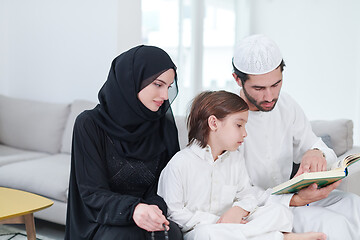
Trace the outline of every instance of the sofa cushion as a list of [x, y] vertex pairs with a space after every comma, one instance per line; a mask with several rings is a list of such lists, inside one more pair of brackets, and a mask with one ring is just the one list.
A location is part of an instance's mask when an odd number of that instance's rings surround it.
[[[44, 153], [40, 152], [28, 151], [10, 147], [9, 146], [1, 145], [0, 143], [0, 167], [3, 165], [16, 162], [21, 161], [29, 160], [42, 157], [49, 156], [49, 154]], [[1, 186], [1, 181], [0, 184]]]
[[42, 195], [50, 198], [64, 202], [67, 202], [69, 180], [70, 168], [70, 158], [69, 154], [56, 154], [48, 157], [20, 162], [5, 165], [0, 168], [0, 184], [1, 186], [13, 188], [27, 191]]
[[10, 146], [22, 149], [52, 153], [57, 153], [60, 151], [62, 136], [69, 111], [69, 105], [65, 104], [38, 102], [40, 101], [20, 99], [0, 95], [0, 143]]
[[185, 116], [177, 115], [179, 116], [175, 116], [175, 121], [178, 131], [179, 142], [180, 148], [181, 149], [185, 148], [188, 142], [188, 133], [186, 123], [186, 118]]
[[320, 136], [322, 140], [327, 146], [328, 147], [332, 149], [333, 149], [332, 142], [331, 144], [331, 139], [330, 135], [326, 135], [328, 134]]
[[71, 151], [72, 134], [75, 121], [76, 117], [82, 112], [85, 110], [91, 109], [95, 107], [96, 103], [84, 100], [75, 100], [71, 105], [70, 113], [67, 120], [64, 132], [62, 138], [62, 143], [61, 150], [59, 150], [63, 153], [70, 153]]
[[330, 140], [332, 148], [338, 157], [353, 147], [353, 124], [352, 120], [346, 119], [338, 119], [336, 120], [319, 120], [311, 121], [311, 125], [314, 132], [317, 136], [322, 137], [327, 135], [330, 136]]

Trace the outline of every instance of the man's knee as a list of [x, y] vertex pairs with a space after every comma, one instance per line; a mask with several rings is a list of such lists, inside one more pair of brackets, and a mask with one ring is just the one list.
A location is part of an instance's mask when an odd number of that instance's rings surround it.
[[350, 234], [352, 231], [351, 227], [348, 221], [345, 217], [341, 215], [337, 215], [336, 217], [329, 218], [325, 218], [321, 221], [320, 222], [320, 228], [324, 230], [323, 231], [328, 237], [328, 239], [352, 239], [351, 235]]
[[349, 223], [346, 217], [342, 215], [332, 211], [324, 208], [314, 207], [302, 207], [294, 210], [294, 232], [321, 232], [325, 233], [328, 237], [328, 239], [352, 239], [348, 237], [351, 231]]

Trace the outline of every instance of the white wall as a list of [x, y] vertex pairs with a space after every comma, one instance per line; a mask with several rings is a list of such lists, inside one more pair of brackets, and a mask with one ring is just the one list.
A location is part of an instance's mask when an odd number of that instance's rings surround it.
[[359, 14], [360, 8], [360, 2], [356, 0], [345, 0], [341, 1], [335, 0], [303, 0], [299, 1], [279, 0], [252, 0], [251, 33], [265, 33], [274, 39], [280, 47], [287, 66], [284, 72], [284, 81], [283, 89], [291, 94], [302, 106], [309, 119], [327, 119], [348, 118], [354, 120], [356, 142], [360, 144], [360, 73], [359, 69], [360, 63], [360, 18]]
[[0, 93], [16, 97], [56, 102], [68, 102], [78, 98], [96, 101], [98, 91], [106, 79], [112, 59], [121, 52], [141, 42], [141, 15], [140, 0], [127, 1], [123, 0], [79, 0], [75, 1], [69, 0], [58, 1], [54, 0], [1, 0], [0, 8]]
[[[123, 51], [141, 42], [141, 0], [75, 0], [31, 0], [0, 0], [0, 94], [25, 98], [56, 102], [68, 102], [78, 98], [96, 101], [98, 90], [106, 79], [112, 59]], [[360, 18], [358, 14], [360, 7], [360, 0], [237, 0], [243, 3], [239, 5], [239, 13], [244, 17], [237, 20], [249, 22], [251, 26], [245, 26], [245, 33], [265, 33], [274, 39], [280, 46], [287, 64], [284, 74], [284, 90], [290, 93], [301, 105], [310, 119], [324, 119], [351, 118], [355, 124], [355, 141], [360, 144]], [[242, 8], [247, 12], [241, 13]]]
[[8, 50], [6, 46], [7, 46], [8, 38], [6, 33], [8, 32], [7, 27], [8, 27], [7, 20], [7, 14], [5, 1], [0, 1], [0, 93], [6, 94], [8, 91], [8, 80], [7, 73], [6, 69], [8, 68], [7, 57], [8, 55], [7, 50]]

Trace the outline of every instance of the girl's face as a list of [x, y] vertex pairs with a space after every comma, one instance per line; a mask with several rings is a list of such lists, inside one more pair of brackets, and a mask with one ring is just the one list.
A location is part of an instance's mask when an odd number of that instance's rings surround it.
[[217, 143], [222, 150], [234, 151], [243, 143], [244, 139], [247, 135], [246, 128], [245, 130], [245, 125], [248, 119], [248, 111], [239, 112], [230, 114], [223, 119], [218, 121], [216, 135]]
[[158, 77], [154, 81], [144, 88], [138, 93], [138, 99], [150, 110], [154, 112], [158, 111], [161, 106], [165, 100], [168, 100], [168, 90], [171, 85], [174, 81], [175, 76], [175, 72], [173, 69], [169, 69], [163, 73]]

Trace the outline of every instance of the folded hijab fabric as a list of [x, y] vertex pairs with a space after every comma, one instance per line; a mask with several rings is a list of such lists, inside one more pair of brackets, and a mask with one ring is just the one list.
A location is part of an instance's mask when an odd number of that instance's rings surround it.
[[157, 112], [153, 112], [145, 107], [137, 97], [141, 89], [141, 85], [145, 80], [152, 79], [149, 84], [168, 69], [173, 69], [176, 73], [176, 67], [166, 52], [159, 48], [150, 46], [138, 46], [122, 54], [113, 60], [108, 78], [99, 93], [99, 98], [100, 104], [97, 108], [101, 117], [95, 116], [97, 122], [110, 134], [117, 137], [129, 140], [138, 140], [139, 137], [146, 135], [151, 135], [154, 127], [153, 124], [165, 115], [170, 106], [169, 101], [165, 101]]

